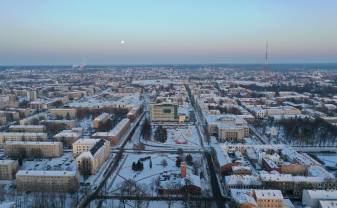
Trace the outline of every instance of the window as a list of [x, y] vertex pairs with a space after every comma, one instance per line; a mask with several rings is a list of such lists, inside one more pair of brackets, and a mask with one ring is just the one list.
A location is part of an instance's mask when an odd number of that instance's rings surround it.
[[166, 113], [171, 113], [171, 109], [163, 109], [163, 112]]

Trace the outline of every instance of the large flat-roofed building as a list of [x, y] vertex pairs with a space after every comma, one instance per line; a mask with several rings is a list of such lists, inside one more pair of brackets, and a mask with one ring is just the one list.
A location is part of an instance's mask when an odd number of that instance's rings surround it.
[[259, 208], [272, 208], [270, 207], [277, 208], [283, 208], [283, 196], [281, 191], [279, 190], [266, 190], [258, 189], [260, 190], [255, 190], [254, 193], [256, 201], [257, 204]]
[[217, 136], [218, 140], [221, 142], [231, 141], [236, 140], [242, 141], [245, 137], [249, 136], [249, 130], [248, 123], [242, 118], [238, 116], [232, 115], [208, 115], [206, 120], [207, 120], [208, 133], [213, 136]]
[[89, 174], [93, 175], [96, 174], [99, 169], [106, 160], [108, 157], [110, 153], [110, 146], [109, 141], [102, 139], [101, 139], [92, 146], [89, 151], [83, 152], [76, 158], [77, 165], [78, 169], [81, 173], [82, 174]]
[[22, 132], [37, 133], [41, 133], [45, 132], [46, 129], [44, 125], [12, 125], [9, 127], [9, 131], [12, 132]]
[[16, 175], [16, 185], [18, 190], [21, 191], [44, 192], [74, 192], [78, 190], [79, 186], [79, 175], [77, 171], [52, 171], [30, 170], [19, 170]]
[[26, 156], [31, 157], [45, 157], [49, 158], [54, 157], [60, 157], [63, 153], [63, 146], [61, 142], [42, 142], [36, 141], [38, 142], [32, 141], [10, 141], [5, 143], [4, 147], [5, 151], [5, 154], [11, 157], [16, 157], [20, 154], [22, 150], [25, 151]]
[[15, 178], [15, 175], [18, 169], [18, 161], [16, 160], [0, 160], [0, 180], [11, 180]]
[[36, 133], [18, 132], [0, 132], [0, 148], [2, 148], [3, 147], [5, 142], [10, 141], [46, 141], [47, 139], [48, 138], [46, 133]]
[[90, 150], [99, 140], [100, 139], [80, 139], [73, 143], [72, 148], [73, 146], [73, 154], [75, 157], [79, 155], [83, 152], [86, 152]]
[[155, 122], [167, 122], [178, 121], [178, 106], [177, 104], [169, 103], [154, 103], [150, 105], [150, 112], [151, 120]]

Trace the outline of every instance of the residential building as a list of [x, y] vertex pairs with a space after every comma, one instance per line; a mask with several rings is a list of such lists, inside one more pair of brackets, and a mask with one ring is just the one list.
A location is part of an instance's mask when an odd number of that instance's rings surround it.
[[0, 180], [11, 180], [15, 178], [15, 175], [18, 169], [18, 161], [16, 160], [0, 160]]
[[68, 192], [74, 192], [78, 190], [79, 186], [79, 175], [77, 171], [52, 171], [30, 170], [19, 170], [16, 175], [16, 185], [18, 190], [21, 191], [44, 192], [61, 192], [59, 193]]

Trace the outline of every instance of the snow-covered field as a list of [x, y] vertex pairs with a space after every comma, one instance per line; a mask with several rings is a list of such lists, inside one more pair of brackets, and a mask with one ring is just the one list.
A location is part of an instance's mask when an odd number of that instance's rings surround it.
[[[180, 174], [180, 169], [176, 165], [176, 159], [178, 156], [177, 154], [159, 153], [153, 154], [127, 154], [124, 159], [116, 173], [111, 177], [108, 183], [106, 192], [109, 194], [121, 194], [123, 187], [126, 181], [131, 181], [135, 183], [137, 187], [141, 189], [149, 195], [155, 196], [158, 194], [156, 188], [156, 181], [159, 177], [161, 173], [165, 171], [168, 173], [176, 173]], [[191, 154], [194, 163], [198, 168], [198, 173], [203, 172], [202, 174], [206, 176], [207, 174], [206, 168], [207, 169], [205, 161], [201, 154]], [[202, 194], [207, 195], [211, 194], [209, 182], [207, 179], [209, 177], [202, 177], [201, 182]], [[143, 160], [143, 165], [144, 169], [141, 171], [136, 171], [132, 170], [132, 163], [138, 161], [139, 159]], [[193, 168], [192, 166], [187, 165], [187, 170], [188, 174], [192, 174]], [[152, 163], [152, 168], [150, 164], [150, 163]]]

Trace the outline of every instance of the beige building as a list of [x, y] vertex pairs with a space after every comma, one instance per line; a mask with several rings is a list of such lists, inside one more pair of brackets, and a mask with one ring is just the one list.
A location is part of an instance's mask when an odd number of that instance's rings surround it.
[[37, 125], [35, 124], [36, 120], [37, 122], [44, 119], [47, 119], [47, 114], [45, 113], [39, 113], [28, 117], [21, 120], [20, 120], [19, 124], [22, 125], [28, 125], [32, 124]]
[[49, 158], [54, 157], [60, 157], [63, 153], [63, 146], [61, 142], [44, 142], [24, 141], [13, 141], [9, 142], [6, 142], [4, 146], [5, 154], [11, 157], [16, 157], [20, 152], [23, 148], [27, 157], [45, 157]]
[[255, 190], [254, 193], [256, 202], [259, 208], [283, 208], [283, 196], [281, 191], [279, 190], [266, 190], [258, 189], [260, 190]]
[[99, 140], [100, 139], [80, 139], [73, 143], [72, 148], [73, 146], [73, 154], [75, 157], [79, 155], [83, 152], [86, 152], [90, 150]]
[[208, 133], [212, 136], [217, 136], [219, 141], [221, 142], [232, 141], [242, 141], [244, 138], [249, 136], [249, 128], [247, 122], [242, 118], [237, 116], [227, 115], [209, 115], [207, 118]]
[[15, 175], [18, 169], [18, 161], [16, 160], [0, 160], [0, 180], [11, 180], [15, 178]]
[[49, 126], [57, 125], [55, 126], [62, 125], [66, 128], [69, 129], [75, 128], [76, 124], [75, 120], [67, 120], [63, 119], [65, 120], [43, 120], [40, 122], [48, 127]]
[[155, 122], [163, 122], [174, 121], [178, 121], [178, 107], [176, 104], [170, 103], [154, 103], [150, 105], [150, 112], [151, 120]]
[[100, 128], [100, 126], [104, 124], [109, 120], [110, 116], [108, 113], [102, 113], [93, 120], [93, 125], [92, 123], [93, 128], [98, 129], [96, 128]]
[[44, 125], [12, 125], [9, 127], [9, 131], [12, 132], [24, 132], [37, 133], [41, 133], [45, 132], [46, 129]]
[[302, 112], [298, 109], [294, 107], [290, 106], [280, 106], [278, 107], [271, 107], [266, 109], [267, 115], [269, 116], [273, 116], [290, 115], [300, 115], [301, 113]]
[[82, 132], [71, 129], [73, 130], [64, 130], [57, 134], [53, 137], [55, 141], [57, 141], [62, 142], [65, 147], [72, 147], [72, 144], [78, 140], [81, 137], [82, 133]]
[[21, 191], [45, 192], [74, 192], [78, 190], [79, 186], [79, 175], [77, 171], [53, 171], [25, 170], [19, 170], [16, 175], [16, 185], [18, 190]]
[[95, 143], [95, 145], [91, 147], [89, 151], [82, 152], [76, 159], [78, 169], [81, 173], [82, 174], [89, 174], [93, 175], [97, 173], [99, 169], [102, 165], [107, 159], [110, 153], [110, 146], [109, 141], [102, 139], [99, 140], [99, 141]]
[[72, 119], [76, 117], [76, 112], [78, 111], [74, 108], [54, 108], [56, 109], [51, 109], [49, 110], [51, 114], [57, 117], [61, 117], [65, 119], [66, 118], [68, 117]]
[[111, 131], [107, 132], [97, 132], [94, 134], [93, 135], [94, 138], [105, 139], [110, 141], [111, 145], [113, 145], [118, 144], [123, 135], [126, 133], [130, 126], [130, 120], [127, 118], [123, 118]]
[[0, 132], [0, 148], [2, 148], [3, 147], [5, 142], [10, 141], [46, 141], [47, 139], [48, 138], [46, 133], [34, 133], [10, 132]]

